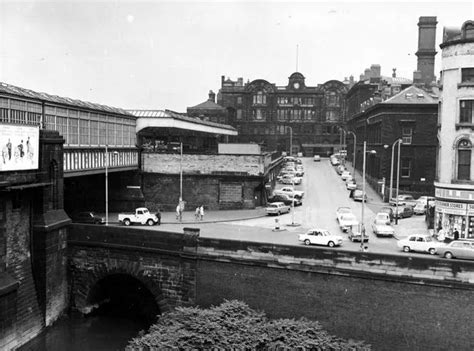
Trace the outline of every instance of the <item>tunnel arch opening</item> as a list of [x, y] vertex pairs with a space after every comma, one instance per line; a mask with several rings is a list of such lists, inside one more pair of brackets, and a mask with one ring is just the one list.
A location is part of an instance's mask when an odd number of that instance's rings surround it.
[[155, 322], [158, 316], [162, 314], [156, 298], [147, 286], [139, 279], [129, 274], [123, 273], [112, 273], [98, 280], [91, 289], [88, 296], [88, 305], [95, 307], [91, 310], [90, 315], [106, 315], [113, 317], [126, 318], [140, 320], [149, 325]]

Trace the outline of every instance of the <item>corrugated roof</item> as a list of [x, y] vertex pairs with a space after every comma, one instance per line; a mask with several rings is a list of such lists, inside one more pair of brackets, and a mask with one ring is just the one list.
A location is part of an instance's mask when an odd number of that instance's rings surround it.
[[132, 116], [130, 113], [123, 109], [100, 104], [83, 101], [66, 97], [60, 97], [56, 95], [51, 95], [46, 93], [40, 92], [36, 92], [32, 90], [18, 87], [0, 81], [0, 93], [5, 93], [22, 97], [59, 104], [67, 105], [72, 106], [79, 108], [83, 108], [96, 110], [111, 113]]
[[438, 102], [438, 99], [433, 95], [415, 86], [410, 86], [399, 93], [384, 101], [381, 103], [388, 104], [434, 104]]
[[225, 111], [225, 108], [212, 101], [208, 100], [206, 101], [201, 103], [197, 105], [192, 107], [188, 107], [188, 109], [194, 109], [213, 110], [221, 110]]
[[187, 116], [173, 111], [167, 110], [127, 110], [128, 112], [137, 117], [154, 118], [173, 118], [184, 121], [199, 124], [216, 127], [224, 129], [232, 130], [236, 130], [235, 128], [229, 125], [217, 123], [209, 121], [205, 121], [198, 118], [192, 117]]

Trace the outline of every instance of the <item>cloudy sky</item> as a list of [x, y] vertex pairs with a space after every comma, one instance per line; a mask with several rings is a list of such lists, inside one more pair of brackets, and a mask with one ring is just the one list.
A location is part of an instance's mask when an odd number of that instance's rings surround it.
[[[222, 74], [234, 80], [242, 76], [244, 80], [265, 79], [278, 85], [286, 85], [289, 75], [296, 71], [298, 46], [298, 70], [305, 75], [307, 85], [317, 85], [332, 79], [342, 80], [352, 74], [357, 80], [364, 69], [375, 63], [382, 65], [382, 75], [391, 75], [393, 68], [397, 68], [397, 75], [411, 79], [416, 66], [416, 55], [418, 40], [418, 20], [420, 16], [437, 16], [437, 46], [441, 41], [442, 29], [446, 26], [460, 27], [465, 20], [474, 18], [473, 1], [374, 2], [266, 1], [151, 1], [143, 2], [118, 0], [114, 1], [12, 1], [0, 0], [0, 81], [32, 90], [129, 109], [169, 109], [181, 112], [207, 99], [209, 89], [218, 92]], [[439, 76], [440, 56], [438, 52], [435, 73]]]

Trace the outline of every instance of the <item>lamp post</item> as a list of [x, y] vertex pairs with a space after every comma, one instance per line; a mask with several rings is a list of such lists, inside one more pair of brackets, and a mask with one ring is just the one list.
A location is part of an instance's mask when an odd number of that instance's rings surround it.
[[394, 151], [395, 145], [399, 144], [398, 145], [397, 166], [397, 178], [396, 199], [396, 209], [395, 224], [398, 224], [398, 205], [399, 179], [400, 157], [400, 146], [402, 143], [402, 139], [400, 138], [393, 143], [392, 148], [391, 162], [390, 181], [390, 186], [389, 203], [393, 195], [393, 167]]
[[351, 131], [347, 131], [348, 134], [352, 134], [353, 138], [354, 138], [353, 155], [353, 174], [355, 180], [355, 173], [356, 151], [356, 135], [355, 133]]
[[369, 153], [374, 154], [377, 152], [374, 150], [367, 151], [366, 148], [366, 141], [364, 141], [363, 148], [363, 159], [362, 180], [362, 197], [361, 218], [361, 251], [364, 251], [364, 247], [365, 229], [364, 221], [365, 199], [366, 195], [365, 191], [365, 187], [366, 163], [366, 154]]
[[292, 128], [291, 126], [287, 126], [288, 129], [289, 127], [290, 133], [290, 147], [289, 156], [292, 156], [292, 142], [293, 144], [292, 140], [293, 134]]
[[181, 202], [182, 198], [183, 184], [183, 172], [182, 167], [183, 149], [183, 145], [181, 141], [180, 146], [180, 195], [179, 197]]
[[[108, 150], [108, 146], [106, 143], [105, 148], [105, 196], [105, 210], [106, 214], [105, 225], [107, 226], [109, 221], [108, 220], [108, 194], [108, 173], [109, 159]], [[114, 151], [112, 155], [118, 155], [118, 151]]]

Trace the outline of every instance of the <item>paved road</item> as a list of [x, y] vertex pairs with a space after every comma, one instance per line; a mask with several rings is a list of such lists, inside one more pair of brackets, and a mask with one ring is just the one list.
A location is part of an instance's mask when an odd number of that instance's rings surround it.
[[[344, 237], [343, 249], [356, 251], [360, 250], [360, 243], [352, 243], [345, 234], [340, 231], [335, 215], [336, 207], [349, 206], [360, 220], [361, 216], [361, 203], [350, 199], [344, 183], [326, 158], [319, 162], [313, 162], [311, 158], [304, 158], [305, 174], [302, 184], [295, 188], [305, 191], [303, 205], [295, 208], [294, 212], [276, 217], [270, 216], [244, 220], [221, 223], [210, 223], [164, 224], [159, 227], [140, 227], [152, 230], [167, 230], [181, 233], [184, 227], [200, 227], [202, 237], [217, 238], [223, 238], [235, 240], [255, 241], [289, 245], [302, 245], [298, 240], [298, 233], [303, 232], [312, 227], [323, 227], [334, 233], [339, 233]], [[365, 207], [365, 222], [369, 239], [368, 247], [371, 252], [399, 253], [403, 255], [397, 247], [395, 238], [377, 238], [370, 229], [370, 223], [378, 209], [383, 205], [375, 192], [368, 188], [368, 201]], [[397, 236], [402, 237], [412, 232], [427, 231], [422, 217], [412, 217], [414, 218], [401, 220], [396, 228]], [[275, 219], [279, 219], [280, 231], [275, 231]]]

